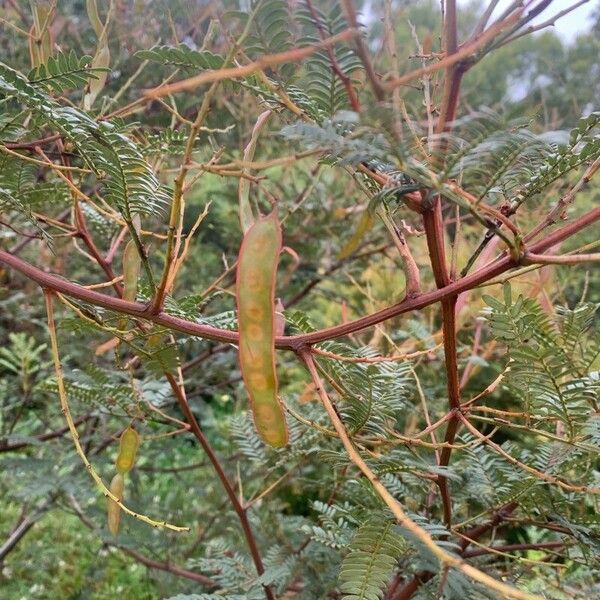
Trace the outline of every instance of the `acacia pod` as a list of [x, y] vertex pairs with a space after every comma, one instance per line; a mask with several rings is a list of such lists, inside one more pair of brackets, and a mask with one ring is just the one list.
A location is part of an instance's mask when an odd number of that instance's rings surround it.
[[337, 260], [343, 260], [347, 258], [355, 251], [366, 234], [373, 226], [375, 221], [371, 211], [367, 208], [363, 213], [356, 229], [354, 233], [348, 241], [339, 252], [337, 256]]
[[280, 298], [276, 298], [275, 305], [275, 336], [283, 336], [285, 332], [286, 319], [283, 313], [284, 307], [283, 303]]
[[277, 395], [277, 377], [275, 367], [275, 277], [282, 241], [281, 228], [274, 210], [269, 216], [259, 218], [245, 233], [238, 259], [236, 290], [238, 317], [239, 347], [239, 357], [242, 376], [249, 396], [256, 429], [261, 438], [272, 447], [281, 447], [287, 445], [288, 437], [285, 415]]
[[116, 460], [116, 467], [119, 474], [124, 474], [131, 470], [135, 463], [137, 452], [140, 442], [140, 436], [131, 426], [124, 430], [120, 438], [119, 453]]
[[[107, 509], [108, 517], [108, 528], [112, 535], [116, 536], [119, 530], [121, 511], [119, 504], [110, 498], [108, 498], [108, 505]], [[124, 484], [124, 475], [118, 472], [113, 478], [110, 485], [109, 491], [121, 501], [123, 500]]]
[[141, 267], [141, 259], [137, 248], [134, 241], [130, 240], [125, 247], [123, 254], [123, 300], [135, 301], [137, 293], [139, 276]]
[[[138, 283], [141, 267], [141, 259], [137, 248], [134, 241], [130, 240], [126, 245], [124, 250], [122, 259], [123, 273], [123, 292], [122, 299], [130, 301], [135, 301], [137, 296]], [[117, 328], [121, 330], [125, 329], [127, 325], [127, 317], [122, 317], [118, 323]], [[116, 339], [117, 346], [120, 340]]]

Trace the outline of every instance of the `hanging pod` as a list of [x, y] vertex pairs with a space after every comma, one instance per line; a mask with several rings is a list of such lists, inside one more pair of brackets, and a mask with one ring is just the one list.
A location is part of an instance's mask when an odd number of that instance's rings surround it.
[[282, 241], [281, 227], [274, 210], [272, 213], [255, 221], [245, 233], [238, 259], [236, 292], [239, 340], [239, 358], [242, 375], [250, 400], [256, 429], [262, 439], [272, 447], [284, 447], [288, 441], [288, 434], [284, 412], [277, 394], [277, 377], [275, 367], [275, 278]]
[[[108, 497], [108, 505], [107, 509], [108, 515], [108, 527], [111, 534], [115, 536], [118, 534], [120, 523], [121, 509], [118, 503]], [[110, 491], [121, 503], [123, 499], [124, 487], [124, 475], [118, 472], [113, 478], [110, 485]]]
[[116, 460], [116, 466], [118, 473], [125, 474], [131, 470], [135, 463], [136, 457], [140, 442], [140, 435], [130, 426], [124, 430], [120, 438], [119, 453]]

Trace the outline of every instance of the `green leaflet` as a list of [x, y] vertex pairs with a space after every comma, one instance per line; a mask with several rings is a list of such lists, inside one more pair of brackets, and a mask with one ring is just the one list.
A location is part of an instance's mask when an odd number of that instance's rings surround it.
[[48, 59], [47, 63], [43, 63], [29, 72], [28, 77], [30, 83], [36, 86], [59, 93], [63, 93], [65, 89], [75, 89], [84, 87], [87, 82], [104, 75], [110, 69], [92, 66], [92, 57], [86, 55], [78, 57], [72, 49], [69, 53], [58, 53]]
[[393, 572], [399, 558], [406, 550], [407, 546], [405, 541], [397, 532], [393, 521], [378, 520], [374, 519], [362, 525], [352, 540], [349, 547], [350, 551], [343, 561], [340, 572], [340, 588], [346, 600], [379, 600]]
[[275, 277], [282, 242], [281, 229], [274, 210], [269, 216], [258, 219], [246, 232], [239, 254], [237, 276], [237, 299], [239, 342], [239, 356], [242, 375], [250, 398], [256, 429], [263, 440], [268, 444], [275, 447], [285, 446], [288, 441], [288, 435], [285, 417], [277, 395], [277, 377], [275, 367], [275, 308], [274, 299]]

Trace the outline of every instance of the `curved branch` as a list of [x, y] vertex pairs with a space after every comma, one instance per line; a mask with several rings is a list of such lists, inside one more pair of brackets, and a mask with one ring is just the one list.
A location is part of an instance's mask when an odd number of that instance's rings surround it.
[[[21, 273], [41, 286], [94, 305], [147, 320], [183, 333], [221, 342], [237, 344], [238, 338], [237, 332], [225, 330], [187, 320], [163, 313], [152, 315], [148, 313], [146, 305], [114, 298], [68, 281], [56, 275], [49, 274], [4, 250], [0, 250], [0, 262]], [[396, 304], [366, 316], [347, 323], [296, 336], [280, 336], [276, 338], [276, 346], [281, 349], [287, 349], [297, 351], [306, 346], [340, 337], [357, 332], [410, 311], [421, 309], [447, 298], [469, 290], [491, 279], [520, 264], [519, 260], [505, 254], [471, 274], [444, 287], [415, 297], [405, 299]], [[599, 206], [565, 226], [556, 230], [528, 248], [528, 251], [535, 254], [543, 252], [587, 227], [600, 219], [600, 206]]]

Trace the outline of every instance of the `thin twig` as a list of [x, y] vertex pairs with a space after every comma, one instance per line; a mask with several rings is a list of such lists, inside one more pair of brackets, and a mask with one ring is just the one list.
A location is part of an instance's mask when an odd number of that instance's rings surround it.
[[310, 350], [304, 350], [299, 353], [312, 378], [325, 409], [350, 459], [371, 483], [376, 491], [391, 511], [400, 525], [406, 529], [416, 538], [444, 565], [458, 569], [466, 575], [489, 588], [502, 594], [506, 598], [513, 598], [521, 600], [541, 600], [541, 597], [517, 589], [506, 585], [498, 581], [468, 564], [462, 559], [448, 552], [438, 545], [424, 529], [408, 517], [399, 503], [381, 482], [379, 478], [362, 458], [355, 448], [327, 393], [324, 388], [312, 357]]

